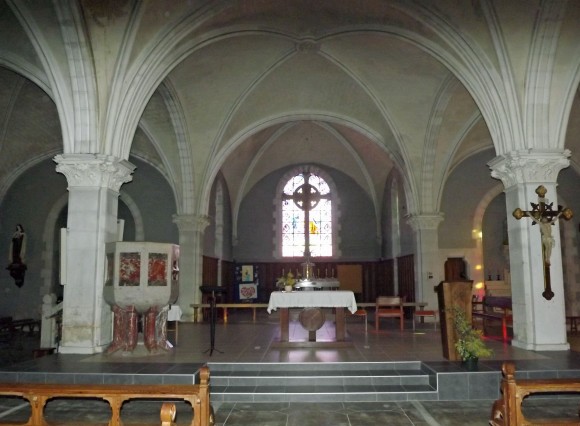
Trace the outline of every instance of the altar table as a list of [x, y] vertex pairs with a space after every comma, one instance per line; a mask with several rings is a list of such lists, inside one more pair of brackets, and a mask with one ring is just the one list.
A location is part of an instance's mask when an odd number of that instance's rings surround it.
[[345, 315], [344, 308], [348, 308], [351, 313], [357, 312], [357, 305], [353, 291], [317, 291], [313, 292], [307, 291], [303, 291], [285, 292], [277, 291], [271, 293], [267, 312], [270, 313], [274, 310], [280, 309], [280, 325], [281, 329], [280, 342], [289, 342], [289, 308], [336, 308], [336, 341], [341, 342], [345, 341]]

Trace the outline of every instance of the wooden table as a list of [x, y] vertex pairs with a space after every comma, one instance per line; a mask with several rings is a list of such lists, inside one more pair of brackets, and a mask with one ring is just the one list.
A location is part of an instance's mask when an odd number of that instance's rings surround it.
[[[289, 343], [289, 308], [335, 308], [336, 314], [336, 334], [335, 338], [336, 342], [345, 342], [345, 313], [344, 309], [348, 308], [351, 313], [356, 312], [357, 308], [356, 300], [352, 291], [297, 291], [293, 292], [271, 292], [270, 299], [267, 310], [269, 314], [274, 310], [280, 309], [280, 343]], [[320, 342], [310, 342], [313, 343], [322, 343]]]

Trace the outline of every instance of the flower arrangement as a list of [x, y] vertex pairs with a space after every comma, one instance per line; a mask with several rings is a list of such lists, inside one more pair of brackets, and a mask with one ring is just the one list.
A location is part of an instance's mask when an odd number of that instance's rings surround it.
[[494, 352], [489, 348], [488, 348], [482, 338], [483, 334], [481, 330], [474, 329], [468, 320], [464, 310], [456, 306], [452, 307], [453, 315], [453, 321], [457, 339], [456, 338], [455, 347], [462, 361], [475, 360], [485, 357], [491, 356]]
[[292, 288], [296, 282], [296, 280], [293, 275], [292, 272], [288, 272], [286, 276], [279, 277], [276, 284], [278, 288], [282, 289], [286, 289], [286, 287], [288, 287]]

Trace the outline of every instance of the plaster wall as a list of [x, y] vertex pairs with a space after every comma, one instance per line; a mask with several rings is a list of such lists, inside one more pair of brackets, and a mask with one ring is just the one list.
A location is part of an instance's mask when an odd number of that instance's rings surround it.
[[[0, 316], [11, 316], [16, 319], [28, 317], [39, 318], [43, 295], [40, 291], [43, 282], [42, 273], [44, 262], [42, 258], [43, 250], [43, 237], [47, 214], [56, 200], [60, 199], [67, 191], [67, 183], [65, 177], [55, 171], [55, 164], [52, 160], [48, 159], [30, 168], [17, 179], [7, 192], [0, 205], [0, 258], [4, 260], [0, 265]], [[5, 268], [8, 264], [10, 243], [16, 224], [22, 224], [27, 235], [26, 259], [27, 269], [24, 284], [21, 288], [17, 287]]]

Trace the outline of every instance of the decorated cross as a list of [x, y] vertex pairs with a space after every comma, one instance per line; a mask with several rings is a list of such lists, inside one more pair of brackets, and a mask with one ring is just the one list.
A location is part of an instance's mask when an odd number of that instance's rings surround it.
[[550, 261], [552, 249], [555, 243], [554, 237], [552, 235], [552, 227], [561, 216], [566, 220], [572, 219], [573, 214], [572, 210], [558, 205], [557, 210], [553, 210], [553, 203], [549, 203], [545, 196], [547, 191], [545, 187], [541, 185], [535, 191], [538, 195], [538, 203], [530, 203], [533, 209], [529, 211], [524, 211], [519, 208], [514, 209], [513, 216], [518, 220], [524, 217], [529, 217], [533, 220], [533, 225], [538, 224], [540, 229], [541, 237], [544, 272], [544, 291], [542, 295], [545, 299], [550, 300], [553, 298], [554, 294], [551, 288], [550, 271]]
[[297, 188], [294, 192], [292, 196], [288, 197], [289, 199], [293, 200], [296, 205], [305, 212], [305, 227], [304, 231], [305, 239], [305, 252], [304, 254], [307, 260], [310, 258], [310, 241], [309, 234], [311, 233], [310, 228], [310, 213], [318, 204], [321, 200], [322, 196], [316, 187], [315, 187], [309, 183], [307, 178], [306, 182]]

